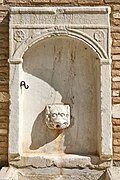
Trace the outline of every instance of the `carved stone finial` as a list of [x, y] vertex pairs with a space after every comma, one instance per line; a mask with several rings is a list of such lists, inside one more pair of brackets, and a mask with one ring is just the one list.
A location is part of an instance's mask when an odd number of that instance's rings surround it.
[[51, 129], [63, 129], [67, 128], [70, 124], [70, 106], [68, 105], [54, 104], [56, 105], [48, 105], [47, 104], [45, 113], [46, 117], [45, 119], [47, 126]]

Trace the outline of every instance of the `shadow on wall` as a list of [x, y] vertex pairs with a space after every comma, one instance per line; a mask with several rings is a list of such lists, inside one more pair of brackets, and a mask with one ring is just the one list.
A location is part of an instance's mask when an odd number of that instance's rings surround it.
[[[49, 129], [46, 124], [45, 121], [45, 110], [41, 112], [36, 119], [33, 126], [31, 134], [31, 144], [29, 148], [31, 149], [29, 150], [34, 150], [38, 149], [43, 146], [53, 141], [60, 135], [61, 135], [65, 130], [66, 134], [65, 138], [68, 138], [64, 141], [66, 142], [65, 145], [66, 149], [65, 151], [66, 153], [69, 152], [69, 149], [67, 151], [67, 147], [70, 148], [72, 146], [69, 146], [70, 140], [71, 139], [70, 132], [69, 133], [68, 128], [63, 130], [57, 130]], [[71, 123], [69, 127], [69, 128], [73, 126], [74, 122], [72, 121], [72, 117], [71, 119]], [[34, 138], [36, 137], [36, 133], [40, 134], [39, 135], [39, 138]]]
[[[45, 123], [45, 119], [44, 121], [45, 117], [44, 118], [45, 114], [45, 110], [39, 114], [34, 123], [31, 134], [31, 143], [30, 148], [31, 150], [35, 150], [38, 149], [46, 144], [50, 143], [50, 142], [55, 140], [59, 135], [61, 132], [61, 130], [53, 130], [49, 129]], [[36, 136], [36, 132], [39, 133], [39, 138], [35, 138]]]

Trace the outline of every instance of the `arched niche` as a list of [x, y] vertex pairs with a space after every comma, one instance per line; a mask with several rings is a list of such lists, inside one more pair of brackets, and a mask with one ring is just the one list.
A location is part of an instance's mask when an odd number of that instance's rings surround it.
[[[45, 153], [49, 152], [55, 154], [59, 152], [63, 153], [84, 154], [98, 154], [98, 143], [101, 140], [98, 138], [100, 114], [100, 63], [97, 55], [86, 45], [82, 42], [78, 40], [65, 36], [60, 36], [58, 37], [54, 37], [48, 38], [37, 43], [27, 50], [23, 57], [23, 79], [29, 86], [29, 90], [22, 89], [23, 97], [23, 148], [22, 146], [23, 152]], [[55, 130], [50, 130], [45, 126], [44, 111], [45, 107], [50, 104], [69, 104], [71, 109], [71, 123], [70, 127], [65, 130], [61, 131]]]

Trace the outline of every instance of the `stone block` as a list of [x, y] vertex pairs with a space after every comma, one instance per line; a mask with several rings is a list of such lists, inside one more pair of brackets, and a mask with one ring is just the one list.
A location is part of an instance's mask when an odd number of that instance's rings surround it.
[[[113, 152], [113, 159], [117, 161], [120, 160], [120, 154]], [[113, 179], [116, 180], [120, 180], [118, 179]], [[112, 178], [111, 180], [113, 180]]]
[[7, 53], [6, 55], [4, 54], [0, 54], [0, 62], [3, 61], [7, 61]]
[[51, 0], [51, 3], [61, 4], [65, 4], [66, 2], [66, 4], [71, 3], [76, 3], [78, 1], [76, 0]]
[[120, 81], [120, 77], [118, 76], [114, 77], [113, 76], [112, 81], [120, 82], [118, 81]]
[[120, 24], [120, 19], [114, 19], [116, 18], [112, 19], [111, 18], [111, 23], [112, 25], [119, 26]]
[[49, 0], [31, 0], [31, 2], [36, 3], [49, 3], [51, 1]]
[[0, 72], [6, 72], [4, 73], [8, 72], [8, 67], [0, 67]]
[[120, 54], [120, 47], [112, 47], [112, 54]]
[[120, 69], [120, 61], [113, 61], [112, 65], [114, 69]]
[[8, 83], [2, 84], [0, 82], [0, 92], [8, 92], [9, 89], [7, 88], [9, 88]]
[[120, 139], [120, 133], [113, 133], [113, 138], [116, 139]]
[[8, 153], [7, 142], [6, 143], [6, 147], [0, 147], [0, 155], [6, 155]]
[[7, 123], [1, 123], [0, 121], [0, 127], [4, 129], [7, 129], [8, 125]]
[[120, 40], [113, 40], [113, 44], [112, 42], [113, 46], [120, 46]]
[[16, 0], [5, 0], [6, 3], [16, 3]]
[[2, 86], [2, 85], [6, 86], [4, 85], [8, 85], [8, 80], [4, 80], [6, 81], [0, 81], [0, 85]]
[[5, 58], [6, 58], [5, 56], [4, 59], [1, 59], [0, 57], [0, 67], [8, 67], [8, 63]]
[[95, 4], [93, 5], [98, 4], [102, 4], [103, 2], [103, 0], [94, 0], [96, 1], [90, 0], [78, 0], [78, 3], [81, 4]]
[[120, 82], [113, 82], [112, 85], [112, 89], [120, 90]]
[[8, 73], [7, 72], [3, 72], [1, 73], [0, 74], [0, 81], [4, 81], [8, 80]]
[[114, 146], [113, 148], [113, 152], [116, 153], [120, 154], [120, 146]]
[[23, 4], [30, 4], [31, 2], [31, 0], [16, 0], [16, 3]]
[[119, 40], [120, 38], [120, 33], [112, 33], [112, 38], [116, 40]]
[[3, 54], [8, 54], [8, 48], [1, 47], [0, 50], [2, 55]]
[[103, 177], [102, 179], [100, 178], [104, 176], [105, 171], [103, 170], [97, 171], [99, 170], [92, 170], [88, 169], [88, 168], [84, 170], [76, 169], [68, 169], [62, 168], [62, 169], [54, 167], [49, 168], [37, 169], [31, 167], [27, 167], [22, 169], [18, 168], [18, 169], [12, 167], [8, 168], [3, 167], [0, 173], [0, 180], [5, 180], [10, 179], [14, 180], [18, 179], [19, 180], [49, 180], [85, 180], [93, 180], [104, 179]]
[[113, 104], [120, 104], [120, 97], [113, 97], [112, 100]]
[[[4, 32], [1, 32], [0, 35], [0, 40], [3, 40], [8, 42], [8, 33]], [[4, 16], [3, 18], [5, 18]], [[2, 21], [3, 21], [3, 20], [2, 19]]]
[[120, 61], [120, 55], [112, 55], [112, 60], [115, 61]]
[[0, 136], [0, 142], [7, 142], [7, 136]]
[[119, 26], [111, 26], [111, 32], [114, 33], [119, 33], [120, 31], [120, 30]]
[[118, 12], [114, 13], [113, 14], [113, 18], [118, 19], [120, 19], [120, 13]]
[[51, 155], [53, 154], [49, 155], [36, 156], [30, 157], [21, 157], [21, 160], [19, 161], [11, 161], [10, 164], [14, 166], [21, 167], [28, 166], [32, 165], [37, 168], [39, 167], [40, 168], [44, 168], [54, 166], [60, 168], [66, 167], [67, 168], [77, 168], [75, 167], [83, 168], [83, 169], [87, 167], [87, 166], [92, 167], [93, 165], [91, 163], [91, 158], [86, 156], [82, 156], [67, 154], [68, 155], [64, 154], [54, 155], [55, 154]]
[[7, 129], [0, 129], [0, 135], [7, 135], [8, 132]]
[[8, 93], [4, 92], [0, 92], [0, 102], [8, 102], [9, 101], [9, 97]]
[[113, 106], [112, 110], [113, 118], [120, 118], [120, 104], [116, 104], [114, 105]]
[[[7, 12], [8, 14], [9, 7], [7, 6], [0, 6], [0, 12]], [[8, 26], [8, 25], [7, 24], [7, 26]]]
[[0, 147], [7, 147], [8, 146], [6, 142], [0, 142]]
[[0, 155], [0, 161], [4, 161], [2, 160], [7, 161], [7, 155]]
[[3, 40], [1, 37], [0, 41], [1, 45], [0, 43], [0, 48], [8, 48], [8, 41], [6, 41], [4, 37]]
[[112, 121], [113, 125], [120, 125], [120, 119], [114, 119], [114, 117]]
[[0, 116], [0, 122], [7, 122], [8, 124], [8, 117], [6, 116]]
[[120, 132], [120, 126], [113, 126], [113, 132]]
[[113, 90], [112, 93], [113, 98], [114, 97], [118, 97], [120, 94], [119, 90]]
[[107, 179], [105, 180], [119, 180], [120, 178], [120, 167], [111, 167], [113, 168], [109, 168], [107, 171]]
[[120, 5], [113, 5], [112, 7], [114, 11], [120, 11]]
[[112, 70], [112, 74], [113, 78], [115, 76], [120, 76], [120, 71], [118, 70]]
[[116, 146], [120, 146], [120, 139], [113, 139], [113, 145]]
[[6, 110], [7, 109], [8, 111], [9, 107], [8, 103], [0, 103], [0, 109], [3, 110], [1, 109]]
[[5, 109], [1, 109], [3, 110], [0, 110], [0, 116], [8, 116], [9, 114], [9, 110]]
[[79, 174], [74, 174], [58, 175], [54, 175], [56, 176], [50, 175], [44, 175], [46, 176], [42, 175], [38, 174], [40, 175], [25, 175], [20, 172], [19, 174], [18, 172], [19, 180], [32, 180], [36, 179], [41, 180], [49, 180], [47, 179], [52, 180], [87, 180], [88, 178], [92, 180], [96, 179], [96, 180], [100, 178], [101, 178], [101, 177], [104, 172], [100, 171], [96, 173], [97, 172], [92, 171], [94, 172], [90, 173], [86, 171], [87, 172], [82, 173], [78, 175]]
[[109, 3], [120, 4], [120, 0], [105, 0], [105, 3]]

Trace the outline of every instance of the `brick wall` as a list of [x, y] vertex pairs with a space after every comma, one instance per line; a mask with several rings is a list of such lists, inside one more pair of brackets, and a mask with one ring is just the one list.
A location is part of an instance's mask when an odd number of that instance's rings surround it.
[[[9, 66], [7, 61], [8, 59], [8, 35], [9, 37], [8, 28], [8, 15], [9, 7], [12, 6], [46, 6], [50, 5], [50, 6], [54, 5], [69, 6], [92, 6], [107, 5], [111, 6], [111, 25], [112, 47], [112, 61], [113, 59], [112, 68], [112, 96], [113, 94], [112, 100], [113, 104], [120, 104], [120, 0], [0, 0], [0, 166], [8, 164], [7, 163], [8, 132], [9, 118], [9, 110], [8, 112], [9, 104], [8, 84], [9, 78]], [[113, 159], [116, 160], [120, 160], [120, 117], [118, 118], [113, 118]]]
[[[111, 27], [112, 45], [112, 61], [113, 59], [112, 68], [112, 96], [113, 94], [112, 101], [113, 105], [116, 104], [120, 104], [120, 1], [118, 0], [112, 1], [114, 0], [107, 0], [108, 3], [113, 3], [111, 4], [110, 4], [112, 8], [111, 19]], [[120, 117], [118, 118], [113, 118], [113, 152], [113, 156], [114, 160], [120, 160]]]
[[8, 75], [9, 71], [8, 64], [7, 60], [8, 62], [8, 12], [7, 8], [0, 6], [0, 166], [3, 165], [5, 165], [7, 162], [7, 144], [8, 134], [8, 130], [9, 110], [8, 112], [9, 104], [8, 85], [9, 78]]

